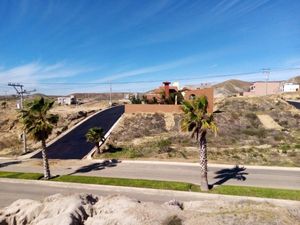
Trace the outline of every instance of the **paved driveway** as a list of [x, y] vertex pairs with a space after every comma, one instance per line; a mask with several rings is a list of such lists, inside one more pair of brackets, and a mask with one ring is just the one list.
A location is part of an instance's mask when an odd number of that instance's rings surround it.
[[[49, 146], [47, 147], [48, 159], [81, 159], [85, 156], [91, 151], [94, 146], [93, 144], [86, 142], [85, 135], [91, 127], [99, 126], [103, 128], [105, 133], [107, 132], [120, 117], [124, 112], [124, 106], [118, 106], [103, 111], [97, 114], [86, 121]], [[33, 156], [32, 158], [41, 158], [41, 152]]]

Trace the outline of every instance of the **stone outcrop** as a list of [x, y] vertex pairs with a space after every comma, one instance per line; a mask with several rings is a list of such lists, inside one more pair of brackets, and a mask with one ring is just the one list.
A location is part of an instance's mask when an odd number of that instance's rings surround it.
[[29, 200], [25, 199], [16, 201], [9, 206], [0, 211], [0, 225], [83, 225], [168, 225], [223, 224], [243, 224], [247, 225], [260, 224], [279, 224], [294, 225], [299, 224], [300, 218], [300, 206], [296, 203], [286, 204], [282, 206], [271, 205], [270, 203], [261, 203], [250, 201], [243, 201], [237, 200], [231, 201], [215, 200], [211, 200], [188, 202], [181, 202], [173, 200], [163, 204], [157, 204], [149, 202], [143, 202], [126, 197], [117, 195], [104, 197], [86, 194], [74, 194], [64, 196], [60, 194], [56, 194], [48, 197], [41, 201]]

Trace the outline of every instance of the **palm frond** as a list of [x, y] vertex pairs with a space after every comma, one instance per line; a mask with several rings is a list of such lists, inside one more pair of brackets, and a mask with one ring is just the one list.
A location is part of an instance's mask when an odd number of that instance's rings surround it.
[[100, 143], [98, 142], [103, 141], [105, 140], [104, 135], [104, 130], [100, 127], [94, 127], [89, 129], [85, 136], [87, 141], [93, 143]]
[[213, 115], [207, 113], [208, 103], [207, 99], [205, 96], [201, 96], [191, 101], [184, 101], [182, 105], [182, 109], [184, 113], [184, 117], [181, 122], [181, 127], [182, 131], [186, 131], [191, 132], [192, 137], [195, 137], [198, 141], [202, 133], [206, 133], [206, 130], [210, 130], [216, 134], [217, 132], [217, 127], [214, 121]]
[[28, 102], [25, 104], [25, 108], [19, 112], [19, 117], [27, 133], [37, 141], [39, 141], [46, 140], [52, 132], [53, 128], [53, 125], [57, 123], [58, 119], [58, 115], [50, 114], [48, 114], [49, 110], [53, 107], [54, 102], [49, 100], [42, 97], [41, 98], [37, 98], [32, 101]]

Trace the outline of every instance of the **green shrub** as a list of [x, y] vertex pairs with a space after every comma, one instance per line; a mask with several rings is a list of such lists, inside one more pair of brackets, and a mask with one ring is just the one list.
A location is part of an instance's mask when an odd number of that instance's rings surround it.
[[296, 149], [300, 149], [300, 144], [295, 144], [295, 146], [294, 146]]
[[172, 149], [170, 148], [171, 144], [172, 144], [170, 139], [160, 139], [156, 144], [155, 142], [155, 146], [158, 148], [158, 152], [161, 153], [166, 153], [171, 151]]
[[291, 149], [291, 146], [287, 144], [284, 144], [280, 146], [280, 149], [283, 150], [287, 151], [287, 150]]

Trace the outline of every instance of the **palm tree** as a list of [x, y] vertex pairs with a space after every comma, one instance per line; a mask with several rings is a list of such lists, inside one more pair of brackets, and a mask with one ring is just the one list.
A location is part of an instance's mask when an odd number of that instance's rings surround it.
[[50, 101], [49, 99], [45, 99], [41, 97], [33, 100], [34, 101], [29, 102], [25, 105], [24, 109], [20, 111], [19, 116], [24, 126], [25, 131], [37, 142], [41, 141], [42, 147], [42, 154], [44, 173], [44, 179], [48, 179], [51, 177], [50, 172], [46, 149], [46, 141], [51, 134], [54, 126], [57, 124], [59, 118], [58, 115], [49, 114], [49, 110], [53, 107], [54, 101]]
[[191, 132], [191, 136], [196, 139], [199, 143], [200, 168], [201, 170], [201, 191], [209, 191], [207, 176], [207, 144], [206, 135], [208, 130], [214, 131], [215, 135], [217, 131], [217, 127], [214, 122], [213, 115], [207, 112], [208, 104], [207, 98], [204, 96], [202, 96], [197, 98], [190, 101], [184, 101], [182, 104], [182, 109], [184, 113], [184, 117], [181, 123], [181, 130]]
[[87, 141], [94, 144], [96, 146], [97, 150], [97, 154], [101, 154], [103, 152], [100, 149], [100, 141], [104, 142], [103, 141], [105, 140], [104, 133], [103, 129], [100, 127], [94, 127], [89, 129], [85, 136]]

